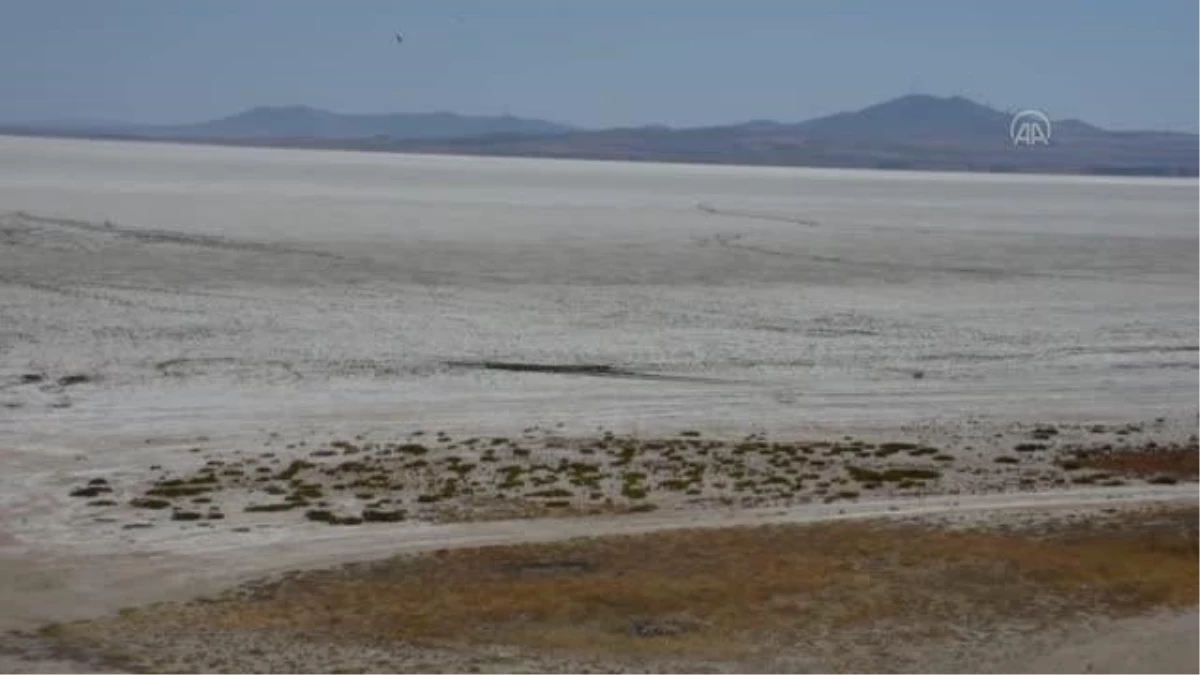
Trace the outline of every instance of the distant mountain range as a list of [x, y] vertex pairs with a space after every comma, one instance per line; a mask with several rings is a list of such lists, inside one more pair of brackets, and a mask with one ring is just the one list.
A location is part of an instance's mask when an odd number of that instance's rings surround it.
[[94, 134], [175, 140], [208, 139], [224, 141], [250, 140], [263, 141], [276, 139], [289, 141], [382, 138], [410, 140], [459, 138], [497, 134], [550, 135], [573, 131], [572, 127], [544, 121], [505, 116], [466, 116], [445, 112], [409, 114], [341, 114], [304, 106], [256, 107], [238, 114], [202, 123], [179, 125], [136, 125], [132, 124], [73, 122], [14, 125], [32, 131], [53, 134]]
[[356, 115], [335, 113], [302, 106], [263, 107], [200, 124], [163, 126], [77, 123], [0, 125], [0, 134], [137, 139], [244, 145], [351, 149], [380, 151], [761, 165], [972, 171], [1198, 176], [1200, 145], [1196, 134], [1147, 131], [1109, 131], [1078, 120], [1053, 121], [1050, 146], [1016, 147], [1008, 136], [1011, 115], [964, 98], [909, 95], [862, 109], [795, 123], [755, 121], [732, 125], [675, 129], [664, 126], [586, 130], [537, 119], [457, 115], [449, 113]]

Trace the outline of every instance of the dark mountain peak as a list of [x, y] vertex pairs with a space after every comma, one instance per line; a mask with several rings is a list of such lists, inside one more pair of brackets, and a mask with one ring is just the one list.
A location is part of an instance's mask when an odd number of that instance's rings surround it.
[[911, 94], [886, 101], [852, 112], [840, 113], [803, 123], [798, 127], [805, 131], [815, 133], [872, 137], [907, 137], [937, 135], [958, 136], [1005, 135], [1008, 115], [960, 96], [940, 97], [927, 94]]

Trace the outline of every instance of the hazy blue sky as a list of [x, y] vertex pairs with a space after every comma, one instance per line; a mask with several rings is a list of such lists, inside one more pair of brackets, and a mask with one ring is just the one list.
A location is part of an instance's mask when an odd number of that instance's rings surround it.
[[[959, 94], [1002, 108], [1041, 108], [1056, 118], [1079, 117], [1110, 128], [1198, 129], [1198, 6], [1196, 0], [557, 0], [0, 0], [0, 120], [83, 118], [147, 122], [199, 121], [259, 105], [304, 104], [346, 112], [434, 111], [511, 114], [546, 118], [590, 127], [660, 123], [682, 126], [765, 118], [792, 121], [863, 106], [908, 93]], [[403, 46], [392, 40], [396, 30], [405, 34]]]

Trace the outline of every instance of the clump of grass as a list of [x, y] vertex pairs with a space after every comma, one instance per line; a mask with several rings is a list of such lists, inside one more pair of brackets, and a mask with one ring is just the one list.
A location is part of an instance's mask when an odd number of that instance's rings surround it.
[[999, 456], [994, 459], [994, 462], [1000, 464], [1019, 464], [1020, 462], [1019, 458], [1011, 456]]
[[320, 509], [316, 509], [306, 511], [305, 516], [308, 521], [332, 523], [336, 518], [335, 514], [332, 511]]
[[177, 510], [172, 513], [171, 519], [175, 521], [195, 521], [200, 520], [204, 517], [201, 513], [193, 511]]
[[1034, 452], [1047, 449], [1047, 445], [1040, 443], [1021, 443], [1014, 446], [1014, 450], [1018, 452]]
[[112, 489], [104, 485], [91, 485], [75, 489], [70, 492], [68, 496], [79, 498], [93, 498], [103, 494], [111, 493]]
[[308, 469], [315, 468], [316, 464], [302, 460], [293, 460], [276, 478], [284, 480], [289, 480], [293, 478], [302, 471]]
[[1037, 440], [1046, 440], [1058, 435], [1059, 431], [1056, 427], [1050, 426], [1040, 426], [1035, 428], [1031, 434], [1032, 437]]
[[879, 471], [853, 466], [847, 466], [846, 470], [852, 479], [861, 482], [884, 483], [884, 482], [917, 481], [935, 480], [941, 478], [941, 472], [935, 469], [911, 468], [891, 468]]
[[561, 498], [574, 496], [572, 492], [568, 490], [559, 488], [553, 488], [555, 489], [550, 489], [531, 492], [526, 495], [527, 497], [536, 498]]
[[429, 449], [425, 445], [414, 443], [405, 443], [397, 447], [395, 451], [412, 456], [422, 456], [428, 453]]
[[169, 508], [172, 505], [170, 501], [163, 499], [158, 499], [143, 497], [130, 499], [129, 505], [135, 508], [157, 510]]
[[291, 496], [295, 498], [312, 499], [321, 499], [324, 495], [322, 487], [318, 484], [301, 484], [294, 487], [292, 491]]
[[362, 511], [362, 519], [366, 522], [400, 522], [405, 520], [406, 516], [406, 511], [402, 510], [394, 510], [388, 511], [373, 509], [366, 509]]
[[915, 443], [907, 442], [885, 442], [878, 445], [875, 455], [879, 457], [884, 457], [904, 451], [909, 451], [917, 449], [919, 445]]
[[152, 488], [145, 493], [147, 496], [156, 497], [173, 498], [195, 496], [211, 492], [213, 491], [213, 487], [206, 485], [188, 485], [166, 486], [162, 483], [157, 486]]
[[252, 513], [259, 512], [278, 512], [287, 511], [304, 506], [297, 501], [287, 501], [278, 503], [256, 504], [247, 505], [243, 511]]
[[626, 498], [632, 500], [641, 500], [646, 498], [648, 494], [644, 488], [632, 483], [627, 483], [622, 486], [621, 494]]

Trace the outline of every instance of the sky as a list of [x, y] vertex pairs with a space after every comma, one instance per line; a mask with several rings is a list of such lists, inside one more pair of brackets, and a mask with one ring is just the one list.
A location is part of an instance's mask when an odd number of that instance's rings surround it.
[[591, 128], [653, 124], [696, 126], [760, 119], [792, 122], [863, 107], [909, 93], [961, 95], [1003, 110], [1036, 108], [1056, 119], [1076, 118], [1114, 129], [1198, 130], [1198, 2], [1192, 0], [6, 0], [0, 0], [0, 121], [98, 120], [149, 123], [198, 122], [262, 105], [306, 105], [342, 112], [450, 112], [535, 117]]

